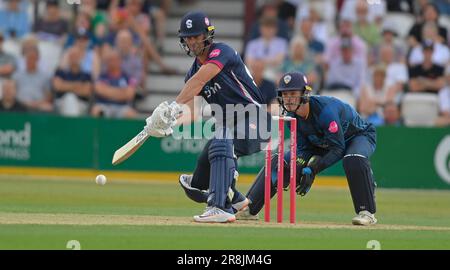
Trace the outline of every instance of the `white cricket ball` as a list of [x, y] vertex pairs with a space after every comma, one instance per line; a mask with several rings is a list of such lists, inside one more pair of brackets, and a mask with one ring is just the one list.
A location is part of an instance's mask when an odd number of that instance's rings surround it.
[[105, 184], [107, 180], [105, 176], [101, 174], [97, 176], [95, 180], [96, 183], [100, 185], [104, 185]]

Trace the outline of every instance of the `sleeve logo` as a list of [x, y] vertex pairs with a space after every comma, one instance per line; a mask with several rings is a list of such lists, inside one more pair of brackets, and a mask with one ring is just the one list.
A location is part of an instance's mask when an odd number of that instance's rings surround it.
[[209, 26], [210, 24], [209, 20], [206, 16], [205, 19], [204, 18], [206, 26]]
[[221, 51], [220, 49], [216, 49], [214, 50], [209, 54], [209, 58], [211, 58], [216, 57], [220, 55]]
[[333, 122], [330, 122], [328, 129], [329, 132], [334, 133], [338, 132], [338, 128], [339, 129], [337, 124], [336, 121], [331, 121]]

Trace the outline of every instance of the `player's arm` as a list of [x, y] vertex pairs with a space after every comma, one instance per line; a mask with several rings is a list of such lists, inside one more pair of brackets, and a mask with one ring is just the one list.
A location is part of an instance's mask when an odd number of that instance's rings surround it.
[[200, 93], [205, 84], [216, 76], [221, 71], [220, 67], [213, 63], [207, 63], [200, 68], [187, 82], [177, 97], [175, 101], [179, 104], [185, 104], [187, 103]]

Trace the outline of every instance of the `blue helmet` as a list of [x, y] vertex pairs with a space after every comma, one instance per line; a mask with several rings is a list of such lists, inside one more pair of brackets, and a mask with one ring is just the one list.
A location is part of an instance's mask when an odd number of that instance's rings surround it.
[[288, 72], [283, 75], [280, 80], [277, 88], [278, 98], [279, 102], [285, 111], [287, 111], [282, 96], [282, 92], [289, 91], [301, 91], [300, 104], [299, 105], [308, 103], [312, 90], [311, 86], [309, 85], [306, 77], [303, 73], [299, 72]]
[[184, 15], [180, 23], [180, 27], [178, 32], [178, 36], [180, 39], [180, 43], [182, 47], [187, 53], [188, 55], [192, 55], [191, 54], [190, 50], [185, 41], [184, 38], [188, 37], [197, 36], [205, 33], [205, 48], [211, 45], [213, 41], [215, 28], [211, 23], [209, 19], [205, 13], [198, 11], [193, 12], [189, 12]]

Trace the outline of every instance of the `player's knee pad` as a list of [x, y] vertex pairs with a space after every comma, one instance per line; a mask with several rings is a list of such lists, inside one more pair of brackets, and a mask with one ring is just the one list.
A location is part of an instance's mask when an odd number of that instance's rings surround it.
[[206, 190], [201, 190], [197, 188], [190, 186], [188, 182], [180, 180], [180, 184], [188, 198], [189, 198], [194, 201], [200, 203], [206, 203], [207, 201], [208, 196], [209, 192]]
[[233, 142], [229, 139], [213, 139], [209, 147], [210, 175], [210, 193], [208, 199], [208, 205], [212, 206], [216, 206], [223, 209], [231, 207], [231, 198], [228, 198], [228, 194], [234, 178], [235, 168], [236, 170], [233, 149]]
[[366, 210], [372, 213], [376, 213], [375, 194], [375, 188], [376, 184], [373, 178], [373, 173], [368, 158], [361, 155], [354, 154], [351, 154], [344, 156], [343, 165], [346, 175], [352, 197], [356, 213], [361, 211]]

